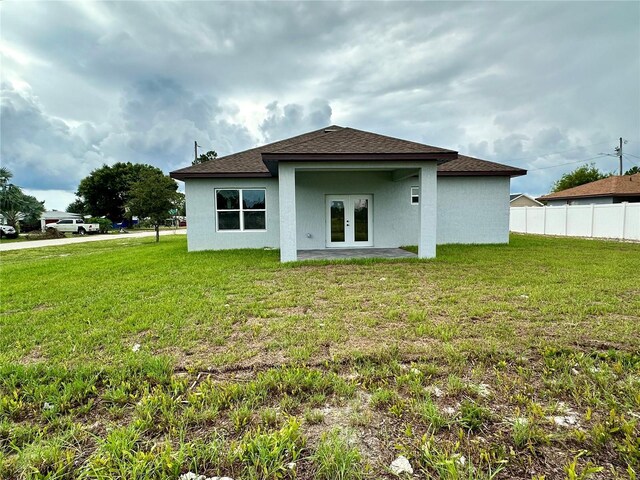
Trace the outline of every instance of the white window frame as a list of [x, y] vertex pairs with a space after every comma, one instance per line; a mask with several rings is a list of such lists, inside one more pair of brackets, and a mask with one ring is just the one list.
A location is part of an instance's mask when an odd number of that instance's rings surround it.
[[[263, 187], [249, 187], [245, 188], [231, 187], [222, 188], [216, 188], [214, 191], [214, 211], [216, 227], [216, 232], [223, 233], [252, 232], [267, 232], [267, 189]], [[265, 204], [265, 209], [243, 209], [243, 190], [260, 190], [264, 192]], [[217, 204], [217, 197], [218, 191], [223, 191], [226, 190], [237, 190], [239, 193], [239, 209], [218, 209]], [[265, 216], [265, 229], [244, 229], [244, 212], [264, 212]], [[220, 229], [219, 227], [218, 212], [239, 212], [240, 228], [238, 229]]]
[[[410, 189], [410, 204], [413, 205], [419, 205], [420, 199], [420, 193], [419, 186], [411, 186]], [[417, 197], [417, 201], [414, 202], [414, 197]], [[417, 193], [413, 194], [415, 190]]]

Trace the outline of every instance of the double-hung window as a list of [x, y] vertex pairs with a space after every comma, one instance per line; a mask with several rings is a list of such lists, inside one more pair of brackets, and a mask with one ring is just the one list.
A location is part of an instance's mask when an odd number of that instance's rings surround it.
[[216, 203], [217, 231], [257, 231], [266, 230], [266, 194], [265, 189], [215, 189]]
[[419, 187], [415, 186], [412, 186], [410, 190], [410, 201], [412, 205], [418, 205], [419, 203]]

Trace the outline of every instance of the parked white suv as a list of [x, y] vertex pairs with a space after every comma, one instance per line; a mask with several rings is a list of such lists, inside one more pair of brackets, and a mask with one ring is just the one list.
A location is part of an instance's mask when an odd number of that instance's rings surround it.
[[0, 238], [4, 237], [11, 238], [16, 238], [18, 235], [14, 227], [7, 225], [0, 225]]
[[61, 232], [65, 232], [76, 233], [80, 235], [84, 235], [90, 233], [99, 233], [100, 229], [99, 224], [95, 223], [84, 223], [84, 220], [80, 219], [64, 219], [59, 221], [56, 223], [47, 225], [47, 228], [53, 228]]

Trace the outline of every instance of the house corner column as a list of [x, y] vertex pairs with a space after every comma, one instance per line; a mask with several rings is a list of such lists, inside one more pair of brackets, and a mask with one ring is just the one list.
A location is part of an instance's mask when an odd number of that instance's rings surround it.
[[279, 211], [280, 233], [280, 258], [281, 262], [297, 261], [296, 215], [295, 186], [295, 168], [282, 163], [279, 166], [278, 180], [279, 182]]
[[418, 258], [436, 258], [437, 206], [437, 165], [435, 161], [430, 164], [423, 166], [419, 169], [419, 181], [420, 197], [419, 220], [419, 227]]

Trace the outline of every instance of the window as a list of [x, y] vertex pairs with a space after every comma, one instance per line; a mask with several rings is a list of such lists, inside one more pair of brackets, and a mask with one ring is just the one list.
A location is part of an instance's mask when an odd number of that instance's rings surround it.
[[266, 230], [266, 193], [264, 189], [220, 189], [216, 191], [216, 203], [217, 225], [218, 231], [257, 231]]
[[410, 200], [412, 205], [418, 205], [419, 203], [419, 187], [415, 186], [412, 186], [410, 190]]
[[82, 220], [76, 220], [76, 224], [84, 224], [84, 221]]

